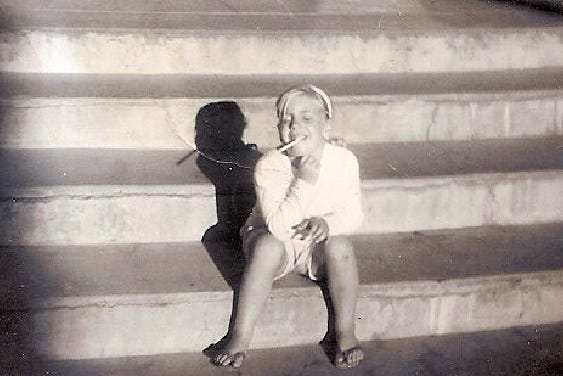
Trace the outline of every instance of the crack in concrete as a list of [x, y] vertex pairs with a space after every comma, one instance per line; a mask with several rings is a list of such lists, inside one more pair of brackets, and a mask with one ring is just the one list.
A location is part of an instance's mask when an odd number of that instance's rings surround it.
[[495, 214], [500, 204], [496, 196], [495, 188], [495, 184], [486, 184], [487, 192], [487, 201], [489, 201], [489, 205], [486, 205], [484, 214], [485, 218], [485, 223], [489, 224], [494, 224], [495, 220]]
[[166, 194], [156, 193], [118, 193], [114, 194], [90, 195], [58, 195], [43, 197], [0, 197], [0, 203], [7, 203], [5, 202], [30, 204], [37, 203], [46, 203], [58, 200], [64, 199], [82, 201], [98, 200], [119, 198], [142, 197], [178, 198], [192, 199], [197, 198], [211, 198], [216, 196], [215, 193], [203, 194], [200, 193], [196, 194], [178, 194], [170, 193]]
[[432, 127], [436, 124], [436, 120], [438, 109], [438, 104], [436, 103], [434, 103], [434, 107], [432, 111], [431, 118], [431, 120], [427, 127], [426, 132], [426, 141], [430, 142], [431, 140], [431, 135]]

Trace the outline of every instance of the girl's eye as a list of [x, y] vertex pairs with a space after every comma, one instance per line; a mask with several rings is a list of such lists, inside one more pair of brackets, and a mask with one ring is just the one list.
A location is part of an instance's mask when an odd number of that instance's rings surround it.
[[305, 115], [303, 115], [302, 119], [305, 121], [311, 121], [313, 117], [311, 116], [313, 115], [307, 114]]

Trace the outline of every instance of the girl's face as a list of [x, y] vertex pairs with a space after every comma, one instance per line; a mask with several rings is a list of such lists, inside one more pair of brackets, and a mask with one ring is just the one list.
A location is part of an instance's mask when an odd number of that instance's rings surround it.
[[313, 153], [323, 146], [324, 142], [324, 135], [327, 124], [327, 120], [324, 107], [316, 97], [304, 93], [297, 95], [290, 99], [283, 117], [278, 126], [281, 141], [286, 143], [299, 138], [306, 138], [287, 151], [288, 155], [291, 157], [305, 156]]

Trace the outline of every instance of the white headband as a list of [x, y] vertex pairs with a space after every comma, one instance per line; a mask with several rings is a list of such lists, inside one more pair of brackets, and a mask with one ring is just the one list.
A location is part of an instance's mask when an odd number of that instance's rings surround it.
[[330, 99], [326, 93], [322, 90], [314, 85], [309, 84], [292, 88], [291, 88], [280, 95], [276, 103], [277, 114], [279, 119], [283, 118], [287, 109], [290, 99], [296, 95], [305, 93], [308, 94], [312, 94], [319, 98], [325, 110], [326, 117], [329, 119], [332, 117], [332, 105]]

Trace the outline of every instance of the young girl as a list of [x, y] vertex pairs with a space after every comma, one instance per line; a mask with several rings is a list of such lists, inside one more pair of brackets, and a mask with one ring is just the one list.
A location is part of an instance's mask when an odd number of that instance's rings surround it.
[[315, 280], [327, 278], [331, 300], [334, 306], [336, 323], [336, 349], [335, 365], [342, 367], [354, 367], [365, 357], [355, 335], [354, 319], [358, 293], [358, 272], [352, 245], [347, 236], [362, 223], [361, 193], [357, 158], [348, 150], [327, 142], [332, 108], [329, 97], [313, 84], [290, 89], [281, 95], [276, 104], [279, 121], [278, 129], [281, 141], [289, 145], [285, 151], [273, 150], [259, 160], [255, 172], [257, 201], [253, 212], [241, 231], [246, 262], [246, 268], [243, 275], [236, 318], [231, 339], [214, 360], [217, 365], [240, 368], [252, 337], [257, 319], [270, 292], [274, 281], [293, 271]]

